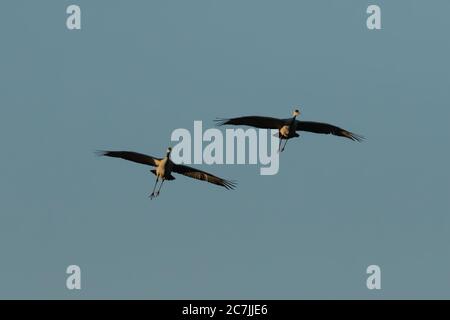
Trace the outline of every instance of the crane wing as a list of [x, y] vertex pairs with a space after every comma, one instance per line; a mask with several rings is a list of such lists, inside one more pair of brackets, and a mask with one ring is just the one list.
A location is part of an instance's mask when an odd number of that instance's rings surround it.
[[364, 138], [364, 137], [348, 131], [333, 125], [325, 123], [305, 121], [296, 121], [296, 131], [306, 131], [321, 134], [330, 134], [338, 136], [345, 137], [352, 140], [361, 142]]
[[105, 156], [119, 158], [138, 163], [151, 166], [157, 166], [158, 164], [161, 159], [157, 158], [147, 155], [135, 152], [127, 151], [100, 151], [97, 153], [101, 156]]
[[221, 186], [225, 187], [227, 189], [234, 189], [236, 186], [236, 182], [223, 179], [206, 172], [188, 166], [182, 165], [174, 164], [174, 168], [173, 166], [172, 171], [195, 179], [204, 181]]
[[280, 119], [271, 117], [253, 116], [245, 116], [241, 117], [226, 119], [217, 119], [215, 120], [219, 126], [224, 125], [243, 125], [255, 127], [260, 128], [275, 129], [279, 129], [285, 125], [285, 120]]

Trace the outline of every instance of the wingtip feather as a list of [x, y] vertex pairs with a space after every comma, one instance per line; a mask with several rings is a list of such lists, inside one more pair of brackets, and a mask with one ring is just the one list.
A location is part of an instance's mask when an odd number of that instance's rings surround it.
[[362, 142], [366, 139], [365, 138], [364, 136], [352, 133], [351, 135], [352, 135], [353, 140], [358, 142]]
[[226, 123], [230, 120], [229, 119], [223, 118], [218, 118], [214, 119], [214, 121], [217, 127], [218, 126], [222, 126], [226, 124], [228, 124]]
[[231, 180], [224, 180], [223, 185], [227, 190], [234, 190], [237, 186], [237, 181]]
[[101, 156], [106, 156], [108, 152], [109, 151], [101, 150], [96, 150], [94, 153], [95, 155], [100, 157]]

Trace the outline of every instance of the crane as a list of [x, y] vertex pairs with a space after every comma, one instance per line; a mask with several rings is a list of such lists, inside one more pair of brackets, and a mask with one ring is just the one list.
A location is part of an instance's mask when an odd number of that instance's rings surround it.
[[[343, 137], [360, 142], [364, 139], [364, 137], [341, 128], [327, 123], [307, 121], [300, 121], [295, 119], [301, 114], [299, 110], [295, 109], [292, 114], [292, 118], [283, 119], [261, 116], [247, 116], [225, 119], [217, 119], [215, 120], [219, 126], [226, 125], [241, 125], [250, 126], [258, 128], [271, 129], [278, 129], [279, 145], [279, 152], [282, 152], [285, 148], [288, 140], [292, 138], [299, 137], [298, 131], [304, 131], [321, 134], [330, 134]], [[283, 147], [281, 147], [283, 139], [285, 141]]]
[[[148, 196], [152, 199], [156, 197], [160, 194], [161, 188], [165, 180], [171, 181], [176, 179], [171, 173], [177, 173], [195, 179], [204, 181], [221, 186], [227, 189], [233, 189], [237, 186], [235, 181], [226, 180], [206, 172], [184, 165], [174, 163], [170, 158], [171, 150], [170, 146], [167, 150], [165, 157], [159, 158], [131, 151], [98, 151], [99, 156], [104, 156], [124, 159], [130, 161], [155, 167], [155, 169], [150, 170], [156, 177], [155, 185], [154, 185], [152, 193]], [[156, 190], [159, 181], [161, 181], [158, 189]]]

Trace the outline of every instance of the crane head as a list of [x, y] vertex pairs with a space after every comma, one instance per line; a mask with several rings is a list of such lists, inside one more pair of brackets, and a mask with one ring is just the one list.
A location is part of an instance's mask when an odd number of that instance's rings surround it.
[[170, 154], [172, 150], [172, 148], [170, 147], [168, 147], [166, 152], [168, 153], [166, 154]]
[[300, 115], [300, 113], [299, 109], [295, 109], [293, 112], [293, 116], [296, 117]]

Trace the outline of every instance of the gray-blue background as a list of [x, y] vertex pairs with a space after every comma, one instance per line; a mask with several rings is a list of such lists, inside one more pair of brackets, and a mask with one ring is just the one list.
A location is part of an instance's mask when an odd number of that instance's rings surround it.
[[[208, 0], [172, 1], [34, 1], [2, 0], [0, 12], [0, 145], [0, 298], [450, 298], [449, 138], [450, 94], [449, 1], [273, 1]], [[253, 114], [289, 117], [293, 105], [301, 105], [303, 119], [332, 122], [368, 137], [362, 145], [336, 137], [307, 134], [289, 144], [282, 156], [279, 175], [261, 177], [257, 166], [202, 166], [218, 175], [239, 180], [239, 188], [232, 192], [179, 176], [175, 182], [166, 184], [156, 202], [146, 198], [155, 180], [145, 167], [123, 161], [94, 157], [94, 149], [128, 149], [160, 156], [169, 144], [173, 128], [192, 128], [193, 120], [203, 120], [205, 126], [213, 126], [213, 118]], [[70, 291], [65, 288], [66, 266], [77, 263], [82, 269], [82, 291]], [[82, 11], [82, 31], [67, 31], [65, 9], [70, 4], [80, 4]], [[366, 30], [366, 7], [374, 2], [382, 7], [382, 31]], [[370, 291], [365, 287], [367, 265], [378, 264], [382, 269], [382, 291]]]

